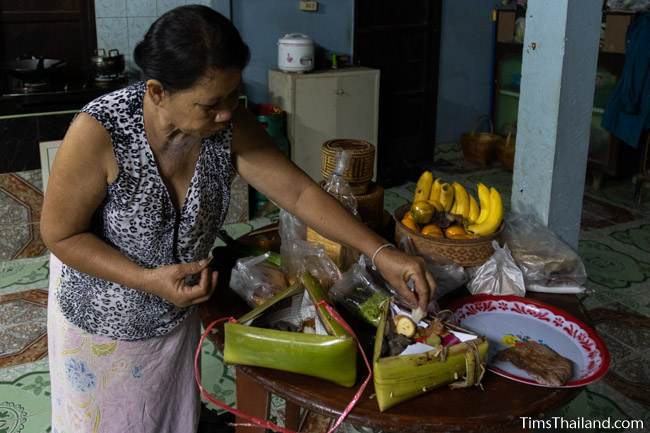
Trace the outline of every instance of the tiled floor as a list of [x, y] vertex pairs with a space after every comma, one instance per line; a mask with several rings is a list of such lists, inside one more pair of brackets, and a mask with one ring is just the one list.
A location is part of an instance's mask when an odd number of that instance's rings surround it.
[[[635, 206], [632, 197], [632, 185], [628, 182], [611, 182], [600, 192], [588, 190], [585, 195], [583, 211], [583, 228], [579, 252], [585, 263], [589, 276], [588, 286], [591, 292], [583, 297], [583, 303], [593, 323], [606, 341], [612, 356], [612, 367], [605, 379], [586, 388], [577, 399], [554, 415], [562, 415], [568, 418], [584, 418], [642, 419], [650, 426], [650, 347], [645, 346], [650, 340], [650, 198], [640, 207]], [[44, 297], [48, 279], [48, 257], [38, 233], [41, 200], [40, 173], [36, 171], [11, 175], [0, 175], [0, 433], [34, 433], [49, 432], [49, 378], [45, 348], [42, 343], [45, 331]], [[472, 188], [478, 180], [497, 187], [504, 195], [508, 205], [512, 174], [497, 167], [485, 169], [463, 162], [456, 146], [439, 146], [437, 174], [449, 180], [457, 180]], [[203, 349], [203, 376], [207, 389], [230, 403], [234, 402], [234, 371], [223, 364], [219, 352], [207, 342]], [[385, 207], [390, 211], [407, 202], [415, 185], [408, 184], [385, 191]], [[227, 229], [235, 238], [275, 220], [277, 214], [247, 223], [230, 224]], [[284, 403], [277, 397], [272, 403], [272, 418], [281, 422]], [[346, 425], [344, 431], [357, 432], [355, 428]]]

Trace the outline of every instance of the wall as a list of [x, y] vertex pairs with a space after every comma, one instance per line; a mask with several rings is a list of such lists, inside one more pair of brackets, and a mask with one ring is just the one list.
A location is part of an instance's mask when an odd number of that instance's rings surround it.
[[[354, 22], [354, 0], [320, 0], [318, 13], [303, 12], [298, 9], [298, 0], [102, 0], [96, 2], [98, 48], [116, 48], [125, 53], [129, 67], [133, 69], [131, 58], [134, 47], [154, 20], [169, 9], [184, 4], [200, 3], [208, 5], [231, 17], [251, 50], [251, 61], [244, 74], [245, 91], [254, 103], [267, 100], [267, 70], [277, 66], [277, 39], [288, 32], [302, 32], [308, 34], [326, 50], [351, 54], [353, 50]], [[491, 10], [498, 0], [443, 0], [443, 6], [436, 142], [456, 141], [460, 134], [471, 129], [479, 116], [489, 114], [490, 89], [493, 49]]]
[[267, 100], [267, 70], [277, 67], [277, 40], [286, 33], [299, 32], [307, 34], [326, 50], [351, 54], [353, 49], [354, 0], [320, 0], [318, 12], [305, 12], [298, 10], [299, 0], [233, 0], [232, 5], [232, 19], [251, 50], [251, 61], [244, 74], [244, 90], [252, 102], [263, 102]]
[[202, 4], [211, 6], [220, 11], [228, 13], [229, 5], [229, 0], [113, 0], [97, 0], [95, 4], [95, 10], [97, 33], [97, 46], [106, 50], [115, 48], [125, 55], [128, 69], [133, 70], [132, 55], [134, 47], [142, 38], [149, 27], [160, 15], [177, 6], [188, 4]]
[[491, 20], [491, 10], [500, 1], [490, 0], [444, 0], [443, 4], [438, 97], [436, 142], [456, 142], [461, 134], [473, 128], [479, 116], [489, 114], [490, 94], [490, 86], [493, 52], [493, 24]]

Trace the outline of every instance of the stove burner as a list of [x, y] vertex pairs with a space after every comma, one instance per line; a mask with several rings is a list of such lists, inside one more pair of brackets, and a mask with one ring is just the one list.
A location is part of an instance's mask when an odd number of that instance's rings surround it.
[[110, 75], [96, 75], [94, 79], [94, 85], [101, 87], [105, 87], [110, 86], [117, 83], [126, 82], [126, 76], [122, 74], [112, 74]]
[[49, 83], [45, 82], [23, 82], [23, 86], [18, 88], [18, 90], [20, 90], [24, 93], [30, 93], [41, 92], [48, 89], [49, 87]]

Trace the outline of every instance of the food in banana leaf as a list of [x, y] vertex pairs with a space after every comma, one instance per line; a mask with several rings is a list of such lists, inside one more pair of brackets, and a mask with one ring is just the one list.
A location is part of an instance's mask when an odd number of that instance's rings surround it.
[[269, 326], [270, 329], [274, 329], [283, 331], [294, 332], [298, 332], [299, 328], [294, 324], [288, 321], [278, 321]]
[[544, 385], [555, 386], [561, 386], [571, 379], [572, 375], [572, 361], [560, 355], [550, 348], [535, 341], [526, 341], [509, 348], [501, 351], [496, 354], [494, 361], [509, 362], [515, 366], [527, 372], [536, 380]]
[[401, 315], [394, 318], [396, 331], [399, 334], [403, 335], [408, 338], [410, 338], [414, 336], [416, 332], [416, 325], [411, 318]]
[[[414, 336], [409, 338], [396, 332], [395, 316], [405, 315], [387, 303], [382, 306], [381, 320], [377, 330], [373, 355], [373, 378], [377, 403], [381, 413], [402, 402], [445, 385], [449, 385], [453, 389], [479, 387], [485, 371], [485, 361], [488, 350], [488, 343], [485, 338], [466, 332], [450, 323], [445, 323], [437, 317], [428, 317], [419, 322]], [[458, 333], [457, 343], [447, 346], [443, 340]], [[458, 338], [464, 338], [462, 342]]]
[[382, 346], [382, 356], [396, 356], [401, 354], [408, 346], [412, 344], [411, 339], [403, 335], [395, 333], [390, 333], [384, 337], [384, 343]]

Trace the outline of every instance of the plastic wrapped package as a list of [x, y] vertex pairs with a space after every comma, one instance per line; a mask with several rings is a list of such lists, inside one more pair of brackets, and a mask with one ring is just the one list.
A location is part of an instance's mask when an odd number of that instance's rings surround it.
[[342, 277], [331, 289], [328, 296], [336, 303], [341, 305], [350, 312], [371, 325], [376, 326], [379, 324], [381, 313], [381, 305], [385, 302], [389, 300], [391, 295], [385, 289], [380, 286], [370, 274], [363, 259], [359, 263], [352, 265], [348, 271], [344, 273]]
[[316, 278], [324, 289], [327, 290], [337, 281], [341, 278], [341, 273], [339, 269], [321, 246], [304, 240], [298, 240], [282, 247], [282, 261], [283, 267], [290, 282], [294, 281], [303, 273], [308, 272]]
[[295, 282], [302, 273], [308, 272], [316, 278], [326, 291], [342, 276], [338, 267], [328, 255], [322, 246], [305, 240], [307, 228], [301, 220], [288, 212], [281, 210], [279, 229], [281, 240], [280, 250], [283, 270], [284, 270], [290, 283]]
[[517, 265], [514, 260], [507, 245], [500, 247], [497, 241], [492, 241], [492, 245], [494, 249], [494, 254], [482, 265], [473, 270], [473, 275], [468, 285], [469, 293], [476, 294], [503, 295], [508, 295], [525, 296], [525, 286], [522, 272]]
[[279, 215], [279, 233], [281, 240], [281, 245], [288, 244], [300, 240], [306, 240], [306, 225], [297, 217], [281, 208]]
[[637, 13], [650, 11], [650, 0], [607, 0], [607, 6], [609, 10], [616, 11], [624, 11]]
[[546, 227], [537, 221], [535, 217], [529, 214], [511, 214], [506, 221], [506, 228], [503, 234], [503, 239], [511, 249], [513, 258], [522, 271], [527, 290], [563, 293], [578, 293], [583, 291], [587, 276], [583, 262], [574, 250], [558, 238]]
[[230, 281], [230, 287], [251, 306], [254, 307], [263, 303], [288, 287], [288, 283], [285, 275], [280, 268], [267, 261], [271, 253], [266, 253], [259, 256], [242, 258], [237, 261], [232, 271]]
[[[353, 193], [348, 182], [343, 176], [349, 164], [349, 153], [344, 151], [336, 152], [335, 161], [335, 170], [322, 188], [337, 200], [353, 215], [359, 218], [357, 200]], [[307, 240], [313, 243], [322, 245], [328, 255], [340, 269], [345, 270], [355, 262], [358, 256], [358, 252], [351, 248], [336, 241], [327, 238], [311, 228], [307, 228]]]
[[324, 188], [327, 192], [343, 204], [353, 215], [358, 216], [358, 202], [352, 191], [348, 182], [344, 179], [343, 175], [347, 168], [349, 163], [349, 153], [345, 151], [340, 151], [336, 153], [335, 162], [335, 168], [331, 176], [325, 183]]

